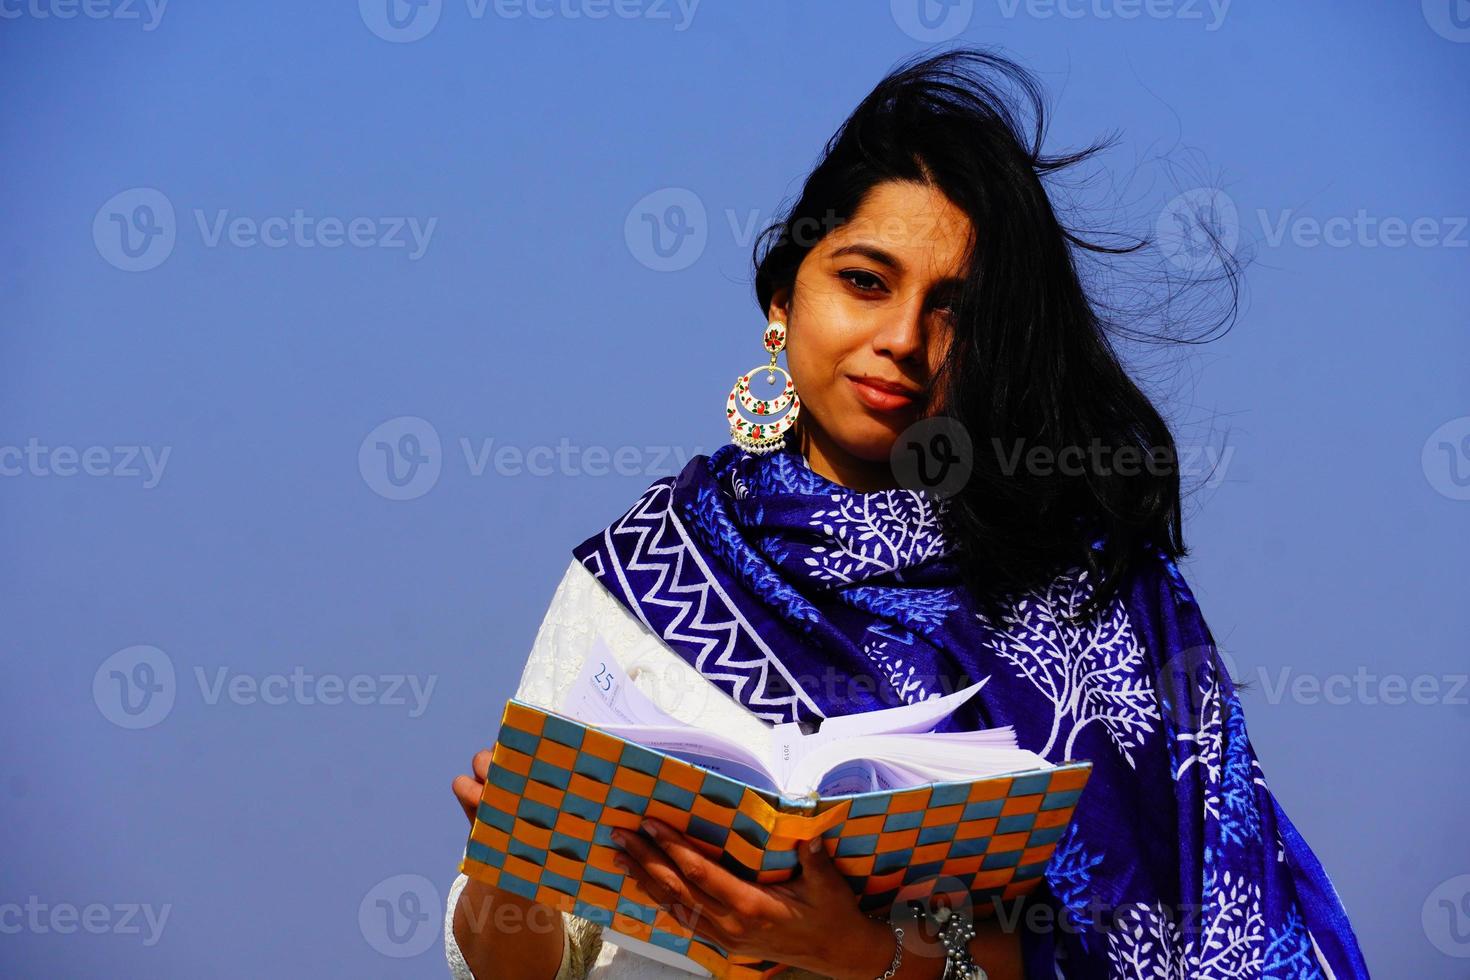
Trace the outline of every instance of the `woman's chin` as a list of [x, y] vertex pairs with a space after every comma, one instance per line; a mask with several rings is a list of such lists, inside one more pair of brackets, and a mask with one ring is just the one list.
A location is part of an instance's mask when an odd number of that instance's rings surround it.
[[850, 434], [847, 438], [839, 439], [839, 444], [843, 450], [853, 458], [875, 464], [885, 464], [889, 462], [894, 445], [903, 429], [891, 431], [886, 428], [874, 427], [865, 427], [864, 431]]

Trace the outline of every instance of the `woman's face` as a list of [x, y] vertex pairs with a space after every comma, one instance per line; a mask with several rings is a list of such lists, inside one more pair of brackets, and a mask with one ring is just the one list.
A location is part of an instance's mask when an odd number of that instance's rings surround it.
[[799, 427], [808, 460], [816, 471], [846, 484], [867, 482], [887, 467], [890, 451], [898, 436], [930, 409], [930, 389], [952, 336], [950, 303], [963, 279], [972, 232], [968, 215], [935, 188], [896, 180], [874, 186], [852, 219], [827, 234], [806, 256], [797, 272], [795, 291], [780, 290], [773, 299], [769, 315], [788, 326], [787, 360], [802, 406]]

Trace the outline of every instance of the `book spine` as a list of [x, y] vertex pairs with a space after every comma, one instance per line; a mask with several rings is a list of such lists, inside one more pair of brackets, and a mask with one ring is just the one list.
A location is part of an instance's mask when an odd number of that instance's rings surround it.
[[778, 800], [777, 807], [781, 812], [794, 814], [809, 815], [813, 812], [820, 801], [819, 795], [815, 792], [796, 796], [781, 794]]

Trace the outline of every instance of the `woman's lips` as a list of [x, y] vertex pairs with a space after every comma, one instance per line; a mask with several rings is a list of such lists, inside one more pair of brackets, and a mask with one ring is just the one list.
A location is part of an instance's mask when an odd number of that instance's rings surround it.
[[892, 412], [912, 406], [918, 399], [918, 393], [908, 387], [874, 378], [849, 376], [848, 380], [852, 383], [859, 399], [872, 410], [883, 412]]

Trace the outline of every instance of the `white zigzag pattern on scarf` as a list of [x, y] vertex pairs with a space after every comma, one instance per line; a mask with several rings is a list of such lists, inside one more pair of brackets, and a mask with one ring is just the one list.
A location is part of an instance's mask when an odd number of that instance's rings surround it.
[[[802, 694], [789, 675], [786, 679], [795, 693], [782, 696], [768, 695], [771, 667], [781, 668], [769, 649], [730, 602], [689, 543], [686, 531], [672, 510], [672, 494], [670, 485], [659, 482], [650, 487], [625, 516], [608, 528], [604, 537], [621, 588], [642, 621], [667, 641], [688, 643], [700, 649], [693, 666], [713, 682], [730, 684], [733, 698], [749, 705], [758, 716], [777, 723], [796, 719], [798, 700], [804, 700], [819, 716], [823, 713]], [[650, 623], [641, 606], [645, 604], [674, 610], [675, 616], [661, 632]], [[643, 595], [635, 595], [625, 573], [650, 571], [656, 578]], [[757, 658], [737, 659], [737, 642], [743, 631], [765, 655]], [[624, 567], [612, 545], [615, 536], [633, 538], [632, 554]], [[678, 533], [678, 541], [661, 545], [659, 539], [669, 524]], [[684, 583], [687, 557], [698, 581]], [[743, 698], [747, 685], [754, 685], [748, 700]]]

